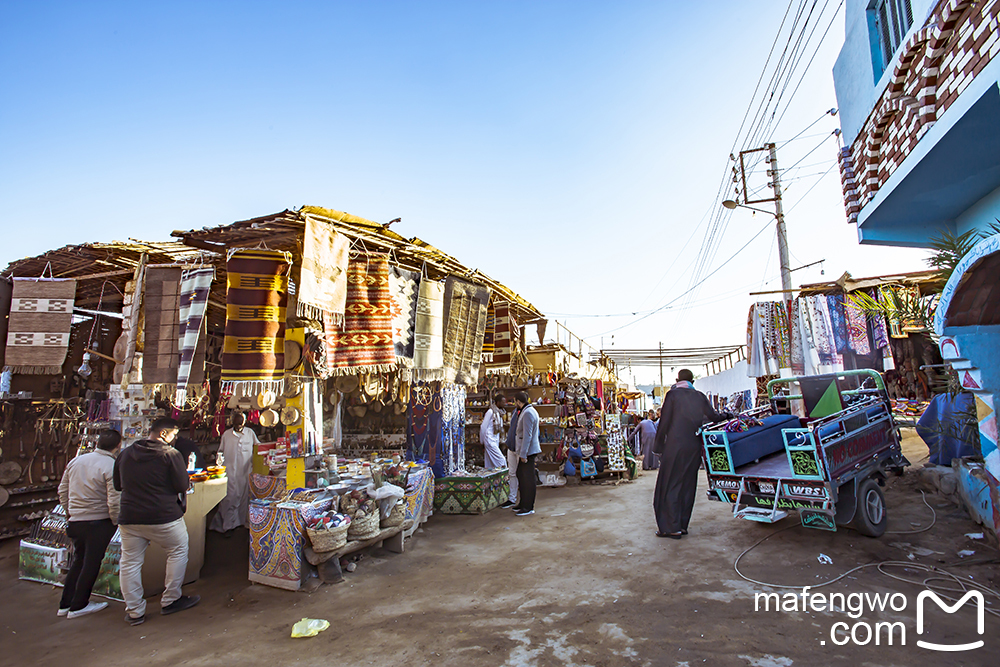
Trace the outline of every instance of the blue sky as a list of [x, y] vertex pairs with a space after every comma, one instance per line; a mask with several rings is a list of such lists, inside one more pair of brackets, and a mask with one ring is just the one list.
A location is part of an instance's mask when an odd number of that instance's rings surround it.
[[[0, 265], [70, 243], [131, 238], [162, 241], [173, 230], [219, 225], [306, 204], [322, 205], [380, 221], [403, 217], [394, 229], [405, 236], [418, 236], [511, 286], [546, 312], [577, 315], [636, 312], [662, 305], [688, 288], [691, 269], [732, 143], [785, 7], [777, 2], [315, 2], [103, 3], [5, 2], [0, 8], [0, 208], [5, 236]], [[767, 231], [694, 293], [686, 311], [669, 310], [615, 333], [616, 346], [643, 347], [741, 343], [752, 289], [778, 288], [774, 233]], [[857, 247], [855, 229], [844, 221], [836, 168], [799, 203], [816, 178], [788, 182], [786, 206], [793, 267], [825, 258], [826, 277], [924, 269], [919, 251]], [[835, 105], [830, 69], [844, 37], [842, 11], [772, 140], [788, 140]], [[822, 143], [796, 174], [821, 173], [832, 163], [837, 144], [818, 135], [838, 125], [829, 117], [778, 154], [783, 167]], [[768, 216], [736, 211], [711, 266], [716, 268], [768, 222]], [[627, 318], [566, 318], [569, 327], [599, 346], [602, 333], [631, 322]], [[795, 273], [798, 283], [822, 280], [818, 267]]]

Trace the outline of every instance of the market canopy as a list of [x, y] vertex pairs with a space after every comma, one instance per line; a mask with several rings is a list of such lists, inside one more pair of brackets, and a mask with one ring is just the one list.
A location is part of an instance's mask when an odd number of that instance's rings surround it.
[[741, 353], [743, 345], [669, 349], [667, 348], [634, 348], [630, 349], [618, 348], [603, 349], [598, 353], [591, 353], [591, 358], [595, 359], [602, 355], [616, 362], [619, 367], [630, 365], [636, 367], [657, 367], [661, 365], [667, 367], [672, 367], [696, 365], [705, 365], [734, 354]]
[[[542, 312], [509, 288], [477, 270], [465, 266], [456, 259], [417, 237], [407, 239], [391, 230], [392, 223], [379, 223], [336, 210], [312, 206], [305, 206], [295, 210], [287, 209], [281, 212], [217, 227], [186, 231], [173, 231], [172, 236], [188, 247], [213, 253], [218, 257], [217, 263], [224, 265], [227, 251], [233, 248], [254, 247], [264, 243], [267, 248], [290, 251], [296, 263], [301, 261], [303, 237], [307, 216], [329, 223], [340, 233], [349, 238], [354, 247], [371, 251], [388, 253], [393, 261], [403, 267], [415, 271], [425, 270], [431, 278], [439, 280], [449, 276], [454, 276], [489, 287], [496, 297], [511, 304], [515, 318], [521, 324], [533, 323], [543, 319]], [[217, 295], [213, 288], [213, 299], [225, 303], [224, 284]]]

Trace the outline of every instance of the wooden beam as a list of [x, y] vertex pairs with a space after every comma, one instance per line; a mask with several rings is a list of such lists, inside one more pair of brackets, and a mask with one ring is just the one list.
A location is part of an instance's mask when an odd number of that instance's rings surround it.
[[226, 255], [226, 246], [208, 242], [183, 236], [180, 241], [185, 245], [192, 247], [222, 255]]

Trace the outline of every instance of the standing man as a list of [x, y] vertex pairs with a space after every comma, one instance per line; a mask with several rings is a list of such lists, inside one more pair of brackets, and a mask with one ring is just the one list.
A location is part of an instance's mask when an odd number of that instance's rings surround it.
[[520, 492], [520, 501], [513, 509], [518, 516], [525, 516], [533, 514], [536, 491], [535, 458], [541, 451], [539, 440], [539, 419], [538, 414], [534, 407], [530, 405], [528, 394], [524, 391], [519, 391], [515, 396], [515, 402], [520, 410], [516, 428], [516, 446], [518, 461], [516, 473]]
[[259, 441], [255, 432], [246, 426], [246, 415], [242, 412], [234, 412], [232, 416], [232, 427], [222, 434], [220, 448], [226, 469], [227, 483], [226, 497], [222, 500], [210, 526], [211, 530], [225, 533], [248, 523], [249, 492], [249, 478], [252, 468], [253, 448]]
[[503, 508], [514, 507], [518, 499], [518, 493], [519, 485], [517, 476], [518, 460], [516, 438], [516, 430], [519, 419], [520, 411], [515, 399], [515, 410], [511, 417], [510, 424], [505, 443], [508, 468], [509, 498], [503, 503], [499, 507]]
[[480, 430], [480, 440], [484, 447], [484, 461], [486, 470], [495, 470], [503, 467], [507, 464], [507, 460], [500, 450], [500, 443], [504, 435], [505, 399], [502, 394], [497, 393], [492, 399], [490, 406], [484, 415]]
[[193, 607], [200, 601], [200, 596], [185, 596], [181, 594], [188, 558], [188, 533], [183, 517], [186, 507], [186, 493], [190, 484], [182, 454], [170, 445], [179, 431], [177, 421], [164, 417], [155, 420], [150, 429], [150, 437], [136, 442], [121, 453], [114, 465], [114, 487], [122, 492], [119, 522], [122, 536], [122, 552], [120, 566], [121, 589], [126, 602], [126, 621], [133, 625], [144, 623], [146, 603], [144, 599], [141, 572], [147, 547], [152, 542], [164, 549], [167, 556], [166, 564], [165, 589], [161, 598], [161, 614], [167, 615]]
[[58, 613], [71, 619], [99, 611], [107, 607], [108, 602], [90, 602], [90, 595], [98, 576], [107, 547], [115, 532], [118, 520], [120, 497], [113, 484], [115, 458], [120, 446], [121, 434], [108, 428], [99, 433], [96, 450], [72, 459], [66, 467], [58, 489], [59, 501], [68, 513], [67, 536], [73, 540], [74, 550], [73, 561], [65, 582]]
[[638, 435], [640, 446], [640, 454], [642, 458], [642, 469], [647, 471], [659, 468], [659, 456], [652, 451], [657, 429], [656, 418], [657, 416], [655, 410], [649, 410], [646, 416], [633, 430], [629, 435], [630, 441]]
[[656, 536], [678, 539], [687, 534], [696, 494], [698, 473], [701, 456], [702, 441], [697, 432], [704, 423], [723, 420], [725, 415], [716, 412], [705, 395], [694, 389], [692, 371], [682, 368], [678, 373], [676, 384], [672, 386], [664, 399], [652, 451], [660, 456], [660, 464], [654, 493], [653, 504], [657, 525]]

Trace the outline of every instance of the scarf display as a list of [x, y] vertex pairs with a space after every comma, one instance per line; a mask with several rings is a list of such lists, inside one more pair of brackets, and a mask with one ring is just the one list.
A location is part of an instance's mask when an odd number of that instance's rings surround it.
[[77, 283], [74, 279], [13, 278], [5, 355], [5, 369], [15, 374], [42, 375], [56, 375], [61, 373], [67, 354], [72, 322], [72, 315]]
[[835, 294], [826, 296], [831, 320], [836, 351], [841, 354], [849, 350], [848, 333], [845, 306], [845, 298], [843, 294]]
[[488, 305], [487, 312], [486, 326], [484, 334], [481, 359], [483, 363], [491, 363], [493, 360], [495, 349], [496, 309], [492, 302]]
[[784, 302], [759, 302], [751, 306], [748, 316], [747, 337], [749, 354], [748, 359], [748, 374], [752, 377], [759, 377], [767, 375], [787, 375], [792, 369], [792, 360], [788, 320]]
[[205, 317], [211, 285], [216, 274], [213, 267], [189, 270], [183, 273], [180, 285], [180, 300], [178, 337], [179, 357], [175, 403], [183, 406], [186, 402], [188, 384], [200, 385], [204, 379], [206, 340], [204, 335]]
[[146, 270], [145, 281], [145, 289], [143, 339], [143, 385], [176, 385], [179, 347], [178, 329], [179, 322], [181, 269], [176, 267], [159, 268], [151, 267]]
[[443, 341], [444, 301], [444, 284], [423, 278], [420, 283], [416, 310], [414, 344], [414, 370], [416, 380], [440, 380], [444, 378]]
[[327, 363], [332, 375], [348, 375], [363, 371], [371, 373], [393, 371], [397, 366], [393, 340], [388, 260], [387, 255], [362, 255], [349, 261], [347, 275], [347, 296], [343, 330], [336, 325], [336, 318], [324, 318], [327, 348]]
[[[876, 349], [881, 351], [883, 364], [883, 370], [887, 371], [895, 369], [895, 364], [885, 318], [882, 314], [877, 314], [870, 318], [872, 329], [872, 335], [874, 343]], [[876, 294], [874, 291], [869, 294], [872, 298], [876, 298]]]
[[231, 251], [227, 263], [227, 314], [222, 359], [222, 390], [229, 393], [240, 387], [245, 395], [255, 395], [265, 391], [283, 392], [284, 362], [284, 343], [288, 280], [292, 257], [288, 252], [263, 249], [240, 249]]
[[441, 420], [440, 445], [436, 459], [431, 465], [436, 477], [459, 475], [465, 474], [465, 418], [466, 390], [463, 385], [447, 384], [442, 387], [439, 396], [441, 407]]
[[847, 327], [848, 336], [850, 347], [856, 354], [866, 356], [871, 354], [871, 349], [868, 334], [868, 322], [865, 314], [852, 300], [848, 299], [845, 303]]
[[394, 349], [397, 360], [405, 366], [412, 367], [414, 358], [414, 340], [416, 313], [419, 290], [419, 274], [390, 266], [389, 281]]
[[297, 288], [296, 314], [301, 317], [312, 319], [317, 321], [330, 319], [334, 325], [341, 325], [344, 320], [348, 291], [347, 279], [349, 244], [348, 238], [340, 234], [328, 223], [307, 216], [304, 233], [301, 270]]
[[492, 366], [510, 366], [512, 359], [513, 349], [518, 339], [518, 330], [510, 312], [510, 303], [498, 303], [495, 308], [494, 352]]
[[450, 382], [465, 384], [475, 383], [478, 379], [479, 368], [481, 361], [482, 347], [486, 324], [486, 313], [490, 295], [490, 289], [451, 277], [446, 281], [445, 294], [444, 362], [446, 379]]

